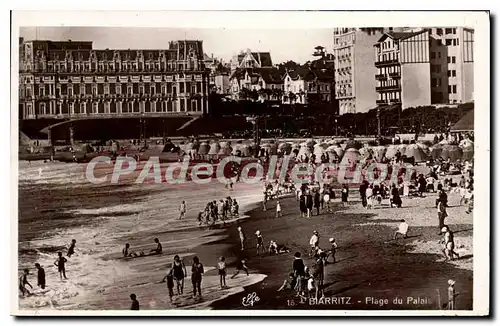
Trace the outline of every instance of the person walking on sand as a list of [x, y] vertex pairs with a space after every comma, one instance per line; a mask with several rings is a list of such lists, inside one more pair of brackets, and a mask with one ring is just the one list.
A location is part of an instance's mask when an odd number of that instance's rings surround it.
[[62, 256], [62, 252], [58, 252], [58, 257], [56, 261], [55, 260], [54, 265], [58, 267], [58, 271], [60, 275], [60, 278], [64, 277], [64, 279], [67, 279], [65, 272], [65, 264], [67, 261], [67, 259], [66, 258]]
[[37, 284], [41, 289], [45, 289], [46, 284], [46, 280], [45, 271], [43, 267], [38, 263], [35, 263], [35, 267], [37, 268]]
[[140, 310], [139, 300], [138, 302], [136, 294], [132, 293], [130, 296], [130, 298], [132, 302], [130, 310]]
[[330, 213], [330, 197], [329, 192], [325, 192], [324, 197], [323, 195], [323, 200], [322, 202], [327, 213]]
[[171, 269], [173, 274], [173, 277], [176, 283], [177, 290], [177, 294], [179, 295], [183, 294], [184, 282], [184, 280], [187, 274], [186, 268], [183, 262], [180, 258], [179, 255], [175, 255], [174, 258]]
[[276, 217], [282, 217], [282, 212], [281, 205], [279, 200], [277, 200], [276, 207]]
[[394, 240], [396, 240], [398, 235], [402, 235], [405, 239], [407, 238], [407, 234], [409, 226], [404, 219], [402, 219], [398, 229], [394, 234]]
[[240, 226], [237, 228], [238, 230], [240, 240], [241, 250], [243, 251], [245, 249], [245, 245], [246, 237], [242, 230], [241, 226]]
[[264, 190], [263, 195], [263, 199], [262, 203], [263, 207], [263, 211], [267, 211], [267, 209], [268, 195], [267, 190]]
[[249, 276], [248, 268], [246, 264], [246, 259], [244, 258], [237, 261], [236, 269], [235, 273], [231, 276], [231, 279], [235, 278], [240, 272], [241, 271], [247, 272], [246, 273], [246, 275]]
[[331, 248], [325, 260], [325, 264], [328, 264], [328, 258], [331, 256], [333, 259], [333, 263], [336, 263], [336, 253], [338, 246], [337, 246], [335, 238], [330, 238], [329, 241], [331, 245]]
[[174, 294], [174, 282], [173, 269], [170, 269], [168, 273], [162, 280], [162, 282], [165, 282], [166, 279], [168, 291], [169, 293], [169, 297], [170, 301], [172, 301]]
[[257, 248], [256, 246], [257, 251], [257, 255], [259, 256], [264, 253], [264, 241], [261, 233], [260, 230], [257, 230], [255, 234], [256, 234], [257, 240]]
[[194, 256], [193, 259], [192, 271], [191, 276], [193, 288], [193, 298], [195, 298], [198, 292], [200, 299], [202, 295], [201, 292], [201, 286], [202, 278], [204, 273], [204, 269], [197, 256]]
[[181, 204], [179, 209], [180, 213], [179, 220], [184, 218], [186, 214], [187, 210], [186, 204], [184, 200], [183, 200]]
[[20, 276], [19, 281], [19, 290], [20, 290], [22, 295], [25, 296], [27, 293], [27, 295], [31, 295], [31, 292], [28, 291], [26, 287], [26, 285], [30, 286], [31, 289], [33, 289], [32, 285], [29, 282], [27, 278], [28, 274], [29, 276], [29, 271], [28, 269], [24, 269], [23, 274]]
[[307, 191], [306, 198], [307, 217], [307, 218], [311, 218], [312, 214], [313, 204], [313, 198], [310, 192], [311, 191]]
[[304, 290], [303, 289], [303, 280], [306, 275], [305, 274], [305, 265], [301, 257], [301, 253], [297, 251], [294, 255], [294, 259], [292, 269], [293, 267], [293, 271], [296, 281], [296, 286], [295, 288], [297, 292], [297, 296], [301, 295]]
[[300, 194], [299, 199], [299, 208], [301, 213], [301, 217], [306, 217], [307, 212], [306, 203], [306, 198], [304, 194]]
[[309, 243], [311, 247], [310, 256], [314, 255], [315, 251], [316, 253], [316, 248], [319, 247], [319, 234], [317, 230], [313, 231], [313, 235], [311, 236], [310, 241]]
[[76, 240], [74, 239], [72, 239], [70, 246], [67, 252], [67, 257], [70, 257], [75, 253], [74, 249], [75, 251]]
[[365, 197], [366, 195], [366, 208], [369, 209], [373, 209], [373, 185], [369, 185], [366, 190]]
[[226, 282], [226, 277], [227, 273], [226, 270], [226, 266], [225, 257], [223, 256], [222, 255], [219, 259], [218, 265], [217, 265], [219, 277], [220, 277], [220, 288], [222, 289], [227, 287]]

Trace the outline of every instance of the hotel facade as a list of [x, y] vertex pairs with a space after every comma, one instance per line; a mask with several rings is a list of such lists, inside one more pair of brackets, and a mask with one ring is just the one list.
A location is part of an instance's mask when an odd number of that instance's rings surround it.
[[21, 38], [19, 44], [19, 103], [20, 119], [58, 118], [67, 119], [86, 117], [94, 117], [98, 118], [126, 116], [166, 117], [172, 115], [200, 115], [209, 111], [207, 100], [209, 71], [205, 68], [202, 41], [183, 40], [169, 42], [168, 48], [157, 50], [95, 50], [91, 42], [62, 41], [58, 42], [44, 40], [26, 41]]

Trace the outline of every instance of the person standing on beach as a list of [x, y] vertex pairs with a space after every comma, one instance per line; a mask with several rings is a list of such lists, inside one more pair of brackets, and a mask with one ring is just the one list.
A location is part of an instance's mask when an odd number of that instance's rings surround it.
[[438, 218], [438, 227], [440, 231], [438, 234], [440, 235], [444, 226], [444, 223], [445, 219], [448, 215], [446, 209], [446, 207], [443, 201], [439, 201], [438, 204], [437, 210]]
[[319, 234], [317, 230], [313, 231], [313, 235], [311, 236], [309, 244], [310, 244], [311, 248], [310, 256], [314, 254], [316, 252], [316, 248], [319, 247]]
[[177, 287], [177, 294], [179, 295], [183, 294], [184, 282], [184, 280], [187, 274], [186, 268], [183, 262], [180, 258], [179, 255], [175, 255], [174, 258], [171, 269], [172, 271], [173, 277], [176, 283]]
[[76, 240], [74, 239], [72, 239], [70, 246], [67, 252], [67, 257], [70, 257], [75, 253], [74, 248], [75, 250]]
[[223, 256], [222, 255], [219, 259], [218, 266], [217, 264], [218, 272], [218, 273], [220, 277], [220, 288], [222, 289], [227, 287], [226, 282], [226, 266], [225, 257]]
[[242, 230], [241, 226], [240, 226], [237, 228], [238, 230], [240, 240], [241, 248], [242, 252], [245, 248], [245, 245], [246, 237]]
[[314, 206], [316, 209], [317, 214], [318, 216], [320, 215], [321, 197], [320, 193], [319, 191], [315, 191], [314, 196]]
[[369, 185], [366, 190], [365, 196], [366, 198], [366, 208], [369, 209], [373, 209], [373, 186], [371, 185]]
[[263, 197], [262, 206], [263, 204], [263, 211], [267, 211], [267, 207], [268, 197], [267, 190], [268, 189], [264, 190]]
[[348, 196], [349, 190], [347, 185], [345, 183], [343, 186], [341, 195], [342, 199], [342, 204], [344, 207], [348, 206]]
[[443, 234], [444, 232], [444, 237], [443, 241], [444, 243], [444, 247], [443, 251], [445, 255], [445, 259], [447, 260], [449, 259], [453, 260], [456, 255], [457, 260], [459, 258], [459, 254], [454, 251], [455, 246], [454, 239], [454, 235], [452, 231], [450, 230], [448, 226], [444, 225], [441, 231]]
[[367, 196], [366, 191], [367, 193], [367, 186], [366, 181], [363, 181], [360, 186], [359, 189], [361, 200], [362, 202], [362, 206], [366, 208], [367, 206]]
[[294, 275], [296, 280], [296, 285], [297, 295], [301, 295], [303, 291], [303, 280], [305, 276], [305, 265], [301, 257], [301, 253], [297, 251], [294, 255], [294, 259], [292, 268], [293, 268]]
[[306, 195], [306, 199], [307, 217], [310, 218], [311, 218], [313, 206], [313, 197], [310, 192], [309, 190]]
[[328, 264], [328, 259], [331, 255], [333, 259], [333, 263], [336, 263], [336, 253], [338, 246], [337, 246], [335, 238], [330, 238], [329, 241], [331, 245], [331, 248], [325, 260], [325, 264]]
[[31, 295], [31, 293], [27, 290], [26, 285], [30, 286], [31, 289], [33, 289], [32, 285], [29, 282], [27, 278], [28, 274], [29, 276], [29, 271], [28, 269], [24, 269], [23, 273], [19, 279], [19, 290], [20, 290], [22, 295], [25, 296], [27, 293], [27, 295]]
[[299, 208], [301, 213], [301, 217], [306, 217], [307, 210], [306, 205], [306, 198], [304, 194], [302, 192], [299, 197]]
[[185, 201], [183, 200], [180, 206], [180, 210], [179, 208], [180, 214], [179, 219], [183, 219], [184, 218], [187, 211], [187, 209]]
[[130, 310], [140, 310], [139, 300], [138, 302], [136, 294], [132, 293], [130, 296], [130, 298], [132, 301], [131, 307]]
[[35, 263], [35, 267], [37, 268], [37, 284], [41, 289], [45, 289], [46, 283], [45, 270], [41, 266], [39, 263]]
[[330, 197], [328, 192], [325, 192], [324, 196], [323, 197], [324, 208], [328, 214], [330, 211]]
[[201, 297], [201, 286], [202, 278], [204, 273], [204, 269], [197, 256], [196, 255], [193, 259], [192, 272], [191, 276], [193, 288], [193, 298], [195, 298], [198, 292], [200, 299]]
[[62, 252], [58, 252], [58, 257], [56, 261], [55, 260], [54, 265], [58, 267], [58, 271], [60, 275], [61, 280], [64, 275], [64, 279], [67, 279], [65, 272], [65, 264], [67, 261], [67, 259], [66, 258], [62, 256]]
[[282, 212], [280, 202], [281, 201], [277, 200], [276, 207], [276, 217], [282, 217]]

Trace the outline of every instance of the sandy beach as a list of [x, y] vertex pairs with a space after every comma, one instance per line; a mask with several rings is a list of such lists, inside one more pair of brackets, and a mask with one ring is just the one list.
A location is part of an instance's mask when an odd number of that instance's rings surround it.
[[[446, 302], [447, 279], [455, 279], [458, 309], [472, 309], [472, 215], [465, 214], [466, 207], [458, 205], [460, 195], [451, 192], [447, 223], [456, 234], [457, 251], [462, 259], [444, 263], [439, 240], [436, 211], [433, 204], [437, 195], [430, 193], [424, 198], [403, 198], [403, 208], [389, 208], [387, 202], [372, 210], [366, 210], [360, 205], [358, 190], [351, 189], [349, 207], [343, 209], [337, 199], [332, 213], [306, 219], [299, 216], [298, 204], [292, 195], [282, 198], [283, 217], [275, 218], [275, 202], [271, 200], [267, 213], [261, 209], [262, 185], [237, 184], [233, 191], [216, 182], [206, 185], [186, 184], [174, 187], [162, 184], [147, 184], [91, 185], [82, 176], [85, 166], [76, 164], [43, 163], [20, 167], [19, 202], [19, 268], [29, 267], [34, 274], [33, 262], [39, 261], [46, 269], [48, 288], [30, 297], [20, 299], [20, 309], [130, 309], [130, 293], [136, 293], [143, 309], [244, 309], [441, 309]], [[320, 246], [327, 248], [328, 238], [335, 237], [339, 246], [336, 263], [326, 266], [325, 297], [338, 299], [315, 304], [296, 297], [294, 292], [276, 292], [291, 270], [294, 251], [304, 253], [306, 265], [312, 266], [312, 261], [306, 258], [313, 229], [320, 232]], [[241, 218], [232, 220], [226, 227], [198, 228], [196, 214], [210, 200], [221, 199], [227, 196], [235, 197], [240, 205]], [[182, 256], [188, 270], [184, 294], [170, 301], [166, 284], [160, 282], [167, 272], [175, 254]], [[219, 256], [226, 256], [229, 276], [235, 271], [236, 259], [243, 256], [249, 260], [250, 276], [240, 274], [233, 280], [227, 279], [228, 288], [220, 290], [216, 267]], [[255, 230], [261, 230], [266, 246], [271, 239], [292, 249], [287, 255], [257, 257], [255, 251]], [[203, 299], [191, 299], [190, 267], [194, 255], [199, 257], [206, 270], [202, 286]], [[68, 280], [60, 281], [53, 263], [59, 250], [65, 251], [72, 238], [77, 239], [76, 255], [68, 259]], [[164, 246], [162, 255], [123, 260], [121, 253], [124, 244], [129, 242], [133, 251], [150, 251], [156, 236]], [[409, 238], [396, 241], [391, 240], [401, 217], [410, 224]], [[241, 226], [248, 237], [249, 249], [240, 253], [237, 226]], [[255, 292], [260, 300], [250, 307], [242, 305], [242, 298]], [[187, 219], [178, 220], [178, 208], [181, 200], [188, 202]], [[36, 276], [30, 276], [36, 285]]]

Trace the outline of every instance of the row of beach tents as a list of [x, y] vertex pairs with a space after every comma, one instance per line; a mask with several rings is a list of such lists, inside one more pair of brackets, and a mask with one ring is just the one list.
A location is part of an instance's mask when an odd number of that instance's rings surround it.
[[[314, 153], [316, 163], [321, 163], [322, 157], [328, 156], [329, 162], [337, 162], [343, 159], [346, 152], [350, 152], [350, 156], [359, 160], [374, 159], [379, 161], [384, 158], [391, 159], [397, 156], [399, 152], [403, 156], [414, 159], [416, 163], [440, 158], [454, 162], [458, 160], [464, 160], [469, 161], [473, 159], [474, 153], [474, 146], [473, 142], [467, 139], [463, 140], [460, 144], [451, 144], [445, 141], [429, 147], [423, 143], [404, 145], [374, 146], [364, 145], [358, 141], [352, 140], [343, 143], [333, 140], [318, 140], [310, 139], [304, 142], [274, 141], [264, 141], [259, 147], [270, 155], [277, 155], [278, 152], [289, 155], [295, 155], [299, 158], [311, 157]], [[233, 144], [227, 141], [220, 141], [213, 140], [200, 142], [196, 141], [178, 145], [180, 149], [189, 155], [216, 156], [239, 155], [246, 158], [252, 154], [252, 150], [255, 145], [251, 140], [246, 143], [239, 141]]]

